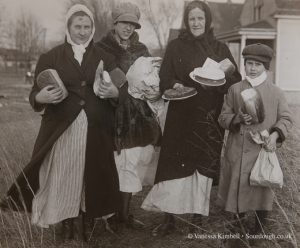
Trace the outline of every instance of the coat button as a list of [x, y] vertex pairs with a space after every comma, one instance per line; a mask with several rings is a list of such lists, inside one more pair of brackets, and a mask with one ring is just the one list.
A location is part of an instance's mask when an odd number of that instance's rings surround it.
[[79, 103], [80, 107], [81, 106], [85, 105], [85, 101], [84, 100], [80, 100]]
[[81, 86], [86, 86], [86, 81], [81, 81]]

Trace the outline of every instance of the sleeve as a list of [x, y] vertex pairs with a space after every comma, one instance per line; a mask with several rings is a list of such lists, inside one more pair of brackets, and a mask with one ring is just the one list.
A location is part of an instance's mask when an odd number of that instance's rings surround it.
[[270, 133], [277, 131], [279, 135], [279, 137], [278, 141], [279, 145], [285, 140], [287, 135], [288, 135], [289, 130], [291, 129], [293, 125], [292, 114], [290, 110], [283, 91], [279, 89], [278, 88], [279, 91], [277, 113], [277, 122], [273, 126], [270, 131]]
[[116, 99], [110, 99], [111, 102], [113, 106], [116, 106], [121, 103], [124, 102], [127, 97], [127, 88], [128, 90], [127, 79], [125, 73], [119, 68], [117, 66], [114, 56], [107, 53], [103, 50], [101, 49], [104, 54], [105, 54], [104, 61], [104, 69], [109, 72], [111, 78], [114, 85], [118, 88], [119, 92], [119, 97]]
[[173, 65], [173, 61], [174, 47], [172, 41], [167, 47], [160, 70], [159, 74], [160, 80], [160, 90], [162, 94], [166, 89], [174, 88], [173, 87], [176, 81], [176, 74]]
[[37, 85], [37, 78], [38, 74], [44, 70], [51, 68], [53, 68], [51, 60], [51, 56], [48, 54], [42, 54], [39, 59], [35, 70], [35, 74], [34, 83], [29, 96], [29, 101], [34, 111], [39, 112], [43, 110], [45, 108], [46, 104], [40, 104], [36, 102], [35, 98], [37, 94], [38, 94], [40, 90], [38, 86]]
[[234, 91], [232, 87], [230, 87], [227, 94], [225, 95], [224, 100], [224, 101], [221, 112], [219, 116], [218, 121], [221, 127], [223, 127], [223, 128], [231, 131], [232, 132], [237, 132], [239, 129], [241, 124], [233, 125], [233, 121], [236, 116], [236, 114], [234, 110]]

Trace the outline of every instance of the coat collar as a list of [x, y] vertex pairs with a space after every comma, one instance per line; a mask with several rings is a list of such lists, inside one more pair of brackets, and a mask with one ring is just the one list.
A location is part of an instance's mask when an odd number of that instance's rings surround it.
[[65, 42], [65, 46], [66, 56], [72, 63], [78, 71], [82, 74], [84, 74], [84, 70], [85, 71], [92, 54], [91, 50], [92, 50], [93, 45], [93, 41], [91, 41], [86, 50], [85, 55], [84, 53], [82, 64], [80, 65], [76, 59], [74, 57], [74, 53], [72, 49], [72, 47], [69, 43]]

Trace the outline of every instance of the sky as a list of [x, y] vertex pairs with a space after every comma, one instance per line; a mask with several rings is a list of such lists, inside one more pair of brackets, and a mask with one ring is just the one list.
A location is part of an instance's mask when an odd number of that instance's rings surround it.
[[[63, 36], [64, 19], [63, 15], [65, 12], [65, 0], [0, 0], [4, 8], [6, 14], [5, 19], [8, 20], [16, 17], [21, 10], [27, 11], [31, 13], [38, 19], [40, 24], [46, 28], [46, 44], [54, 40], [60, 40]], [[155, 43], [153, 39], [149, 38], [153, 34], [150, 28], [146, 25], [142, 25], [143, 27], [139, 32], [142, 42], [151, 43], [151, 39]], [[178, 20], [173, 23], [173, 28], [179, 27], [182, 21]], [[177, 4], [182, 4], [183, 0], [172, 0]], [[216, 2], [226, 2], [226, 0], [210, 0]], [[232, 2], [244, 2], [244, 0], [232, 0]], [[153, 4], [156, 1], [163, 1], [161, 0], [152, 0]], [[128, 0], [130, 1], [134, 1], [138, 2], [138, 0]], [[155, 44], [147, 44], [151, 46]]]

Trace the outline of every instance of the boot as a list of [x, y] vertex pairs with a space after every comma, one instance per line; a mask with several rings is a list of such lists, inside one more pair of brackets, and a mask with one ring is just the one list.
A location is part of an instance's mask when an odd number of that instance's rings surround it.
[[125, 192], [121, 192], [122, 198], [122, 209], [119, 217], [121, 223], [125, 223], [125, 226], [128, 228], [137, 230], [142, 229], [145, 227], [144, 223], [134, 218], [134, 216], [129, 214], [130, 204], [132, 196], [132, 193]]
[[68, 219], [66, 219], [62, 221], [62, 225], [61, 234], [62, 240], [65, 241], [67, 239], [74, 239], [74, 219], [72, 218]]
[[172, 233], [175, 231], [175, 220], [173, 215], [168, 213], [165, 213], [164, 223], [160, 224], [152, 230], [151, 235], [154, 237], [163, 237]]
[[266, 228], [267, 224], [268, 211], [262, 210], [257, 210], [259, 211], [255, 211], [256, 215], [255, 221], [254, 234], [258, 234], [266, 232], [265, 231], [264, 229]]
[[190, 233], [196, 233], [200, 231], [201, 229], [198, 228], [201, 227], [202, 223], [202, 216], [199, 214], [193, 214], [193, 216], [191, 222], [194, 225], [191, 225], [189, 229]]

